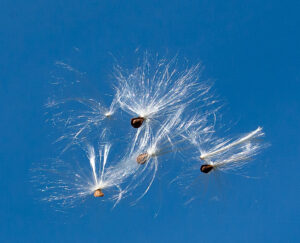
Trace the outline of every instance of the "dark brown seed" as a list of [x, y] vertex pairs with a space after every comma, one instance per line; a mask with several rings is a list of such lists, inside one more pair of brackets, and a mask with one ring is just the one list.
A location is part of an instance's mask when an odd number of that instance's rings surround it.
[[132, 127], [137, 128], [138, 128], [143, 124], [144, 120], [144, 118], [142, 117], [135, 117], [137, 118], [133, 118], [131, 119], [131, 123]]
[[149, 159], [149, 157], [148, 153], [142, 153], [144, 154], [140, 154], [137, 158], [136, 161], [138, 162], [136, 163], [143, 164]]
[[97, 189], [96, 191], [95, 189], [94, 196], [95, 197], [103, 197], [104, 195], [104, 194], [101, 189]]
[[214, 167], [211, 165], [205, 164], [203, 165], [202, 165], [200, 169], [201, 171], [201, 172], [205, 173], [209, 173]]

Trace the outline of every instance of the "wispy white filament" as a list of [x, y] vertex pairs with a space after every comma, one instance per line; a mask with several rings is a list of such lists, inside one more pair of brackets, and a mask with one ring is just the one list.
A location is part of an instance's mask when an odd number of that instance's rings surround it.
[[146, 123], [154, 120], [161, 119], [175, 112], [180, 108], [188, 105], [198, 98], [198, 99], [209, 91], [210, 87], [204, 83], [199, 81], [200, 71], [200, 65], [196, 65], [181, 71], [176, 68], [176, 57], [169, 62], [162, 59], [151, 63], [149, 55], [145, 54], [142, 64], [137, 66], [132, 72], [126, 73], [122, 68], [118, 67], [116, 69], [116, 78], [118, 82], [117, 89], [120, 95], [118, 100], [121, 108], [130, 114], [135, 117], [142, 117], [146, 119]]
[[95, 156], [94, 146], [93, 148], [91, 145], [89, 145], [87, 146], [88, 152], [88, 158], [90, 163], [91, 169], [92, 167], [93, 176], [95, 184], [99, 183], [98, 182], [98, 180], [96, 172]]
[[211, 148], [207, 150], [203, 150], [200, 156], [201, 159], [217, 168], [221, 170], [232, 170], [240, 168], [259, 152], [265, 145], [257, 139], [265, 135], [264, 134], [261, 127], [258, 127], [257, 129], [233, 141], [231, 140], [219, 141]]
[[114, 114], [117, 108], [117, 97], [115, 97], [112, 102], [108, 109], [104, 107], [97, 101], [93, 99], [87, 99], [77, 98], [60, 100], [56, 101], [52, 100], [47, 103], [46, 106], [47, 108], [51, 108], [51, 112], [54, 113], [48, 120], [53, 126], [60, 128], [63, 132], [61, 136], [55, 142], [61, 142], [66, 141], [63, 151], [64, 152], [73, 145], [81, 142], [90, 140], [90, 136], [98, 132], [100, 133], [105, 131], [106, 127], [101, 128], [101, 126], [105, 120], [110, 119]]

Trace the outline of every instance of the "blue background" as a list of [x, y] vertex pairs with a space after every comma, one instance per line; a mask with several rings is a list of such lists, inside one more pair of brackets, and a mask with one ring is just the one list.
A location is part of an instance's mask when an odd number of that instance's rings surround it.
[[[1, 126], [0, 147], [0, 228], [1, 242], [221, 242], [299, 242], [299, 225], [300, 113], [300, 64], [299, 1], [256, 0], [252, 1], [231, 0], [227, 1], [130, 1], [94, 1], [15, 1], [1, 0], [0, 5], [0, 122]], [[227, 108], [225, 116], [237, 122], [232, 131], [236, 133], [249, 131], [259, 125], [263, 126], [267, 135], [265, 139], [272, 144], [253, 164], [248, 172], [260, 179], [248, 179], [237, 176], [221, 176], [222, 189], [215, 193], [223, 194], [213, 201], [208, 195], [186, 206], [175, 186], [168, 187], [160, 176], [148, 195], [135, 207], [124, 203], [112, 211], [109, 205], [90, 204], [73, 210], [63, 215], [53, 210], [47, 205], [35, 200], [35, 193], [29, 181], [31, 164], [51, 155], [47, 138], [48, 129], [44, 121], [43, 106], [49, 94], [47, 87], [55, 61], [60, 60], [72, 62], [82, 71], [86, 72], [91, 85], [101, 92], [109, 90], [113, 56], [130, 66], [134, 59], [133, 54], [136, 48], [162, 54], [179, 55], [188, 59], [190, 63], [202, 62], [205, 66], [204, 77], [214, 79], [217, 94], [226, 100]]]

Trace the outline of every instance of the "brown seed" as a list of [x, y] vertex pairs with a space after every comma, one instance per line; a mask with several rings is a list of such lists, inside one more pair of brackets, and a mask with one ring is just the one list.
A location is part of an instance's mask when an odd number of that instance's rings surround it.
[[200, 169], [201, 171], [201, 172], [205, 173], [209, 173], [214, 167], [211, 165], [205, 164], [203, 165], [202, 165]]
[[104, 195], [104, 194], [101, 189], [97, 189], [96, 191], [95, 189], [94, 196], [95, 197], [103, 197]]
[[143, 164], [149, 159], [149, 157], [148, 153], [142, 153], [144, 154], [140, 154], [137, 158], [136, 161], [138, 162], [136, 163]]
[[144, 120], [144, 118], [142, 117], [135, 117], [137, 118], [133, 118], [131, 119], [131, 123], [132, 127], [137, 128], [138, 128], [143, 124]]

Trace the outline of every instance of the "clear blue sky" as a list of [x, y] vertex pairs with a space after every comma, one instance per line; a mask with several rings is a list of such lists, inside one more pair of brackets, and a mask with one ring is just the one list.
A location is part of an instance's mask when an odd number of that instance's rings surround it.
[[[1, 0], [0, 5], [0, 105], [1, 109], [0, 164], [0, 228], [1, 242], [178, 242], [299, 242], [300, 201], [299, 191], [300, 151], [300, 31], [300, 1], [255, 0], [251, 1], [232, 0], [226, 1], [177, 1], [131, 1], [102, 0], [80, 1], [15, 1]], [[91, 85], [103, 93], [108, 89], [113, 61], [111, 53], [123, 63], [133, 63], [133, 52], [137, 47], [154, 52], [173, 55], [177, 53], [192, 63], [202, 61], [206, 68], [203, 76], [215, 79], [215, 88], [219, 96], [227, 101], [225, 116], [238, 122], [233, 131], [237, 133], [250, 131], [259, 125], [263, 126], [267, 135], [265, 139], [273, 145], [263, 152], [249, 169], [249, 175], [261, 177], [255, 180], [236, 176], [221, 176], [220, 200], [210, 200], [208, 196], [185, 207], [180, 193], [173, 187], [165, 186], [166, 179], [158, 180], [149, 193], [136, 207], [125, 203], [113, 210], [107, 205], [102, 206], [97, 203], [91, 203], [77, 208], [64, 215], [55, 212], [47, 205], [35, 200], [36, 193], [29, 182], [32, 163], [53, 155], [47, 137], [48, 129], [44, 122], [43, 107], [49, 93], [47, 89], [55, 61], [62, 60], [72, 63], [86, 73]]]

